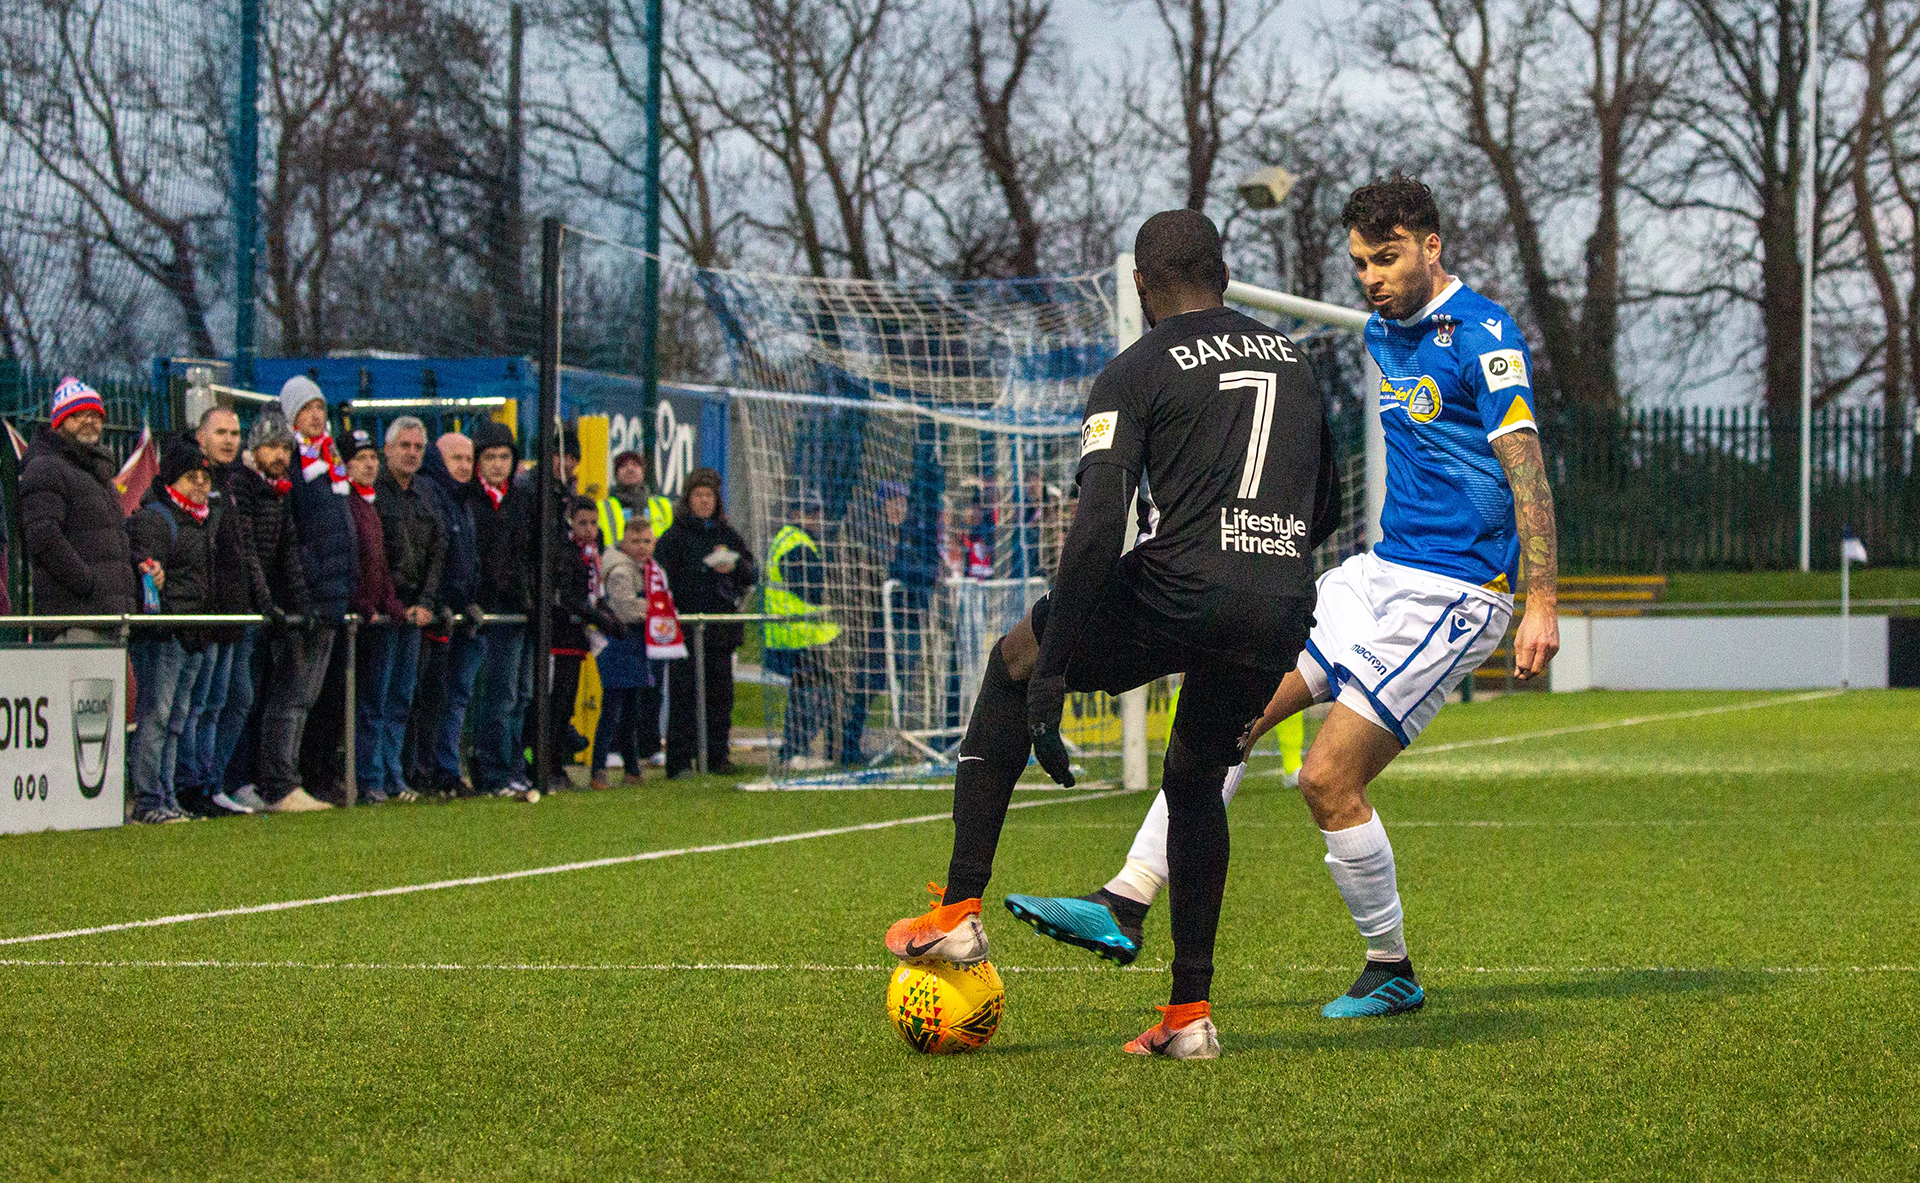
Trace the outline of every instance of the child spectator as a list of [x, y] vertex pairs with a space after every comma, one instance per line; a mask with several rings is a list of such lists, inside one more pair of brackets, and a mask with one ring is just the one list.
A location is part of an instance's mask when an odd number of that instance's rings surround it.
[[[159, 612], [172, 615], [206, 613], [214, 570], [214, 537], [218, 524], [208, 502], [212, 481], [207, 460], [191, 435], [167, 439], [161, 454], [156, 480], [140, 510], [126, 521], [135, 564], [158, 564]], [[136, 729], [130, 764], [135, 799], [133, 820], [147, 825], [185, 820], [186, 815], [175, 796], [174, 777], [180, 742], [190, 710], [193, 687], [203, 661], [206, 641], [192, 630], [141, 629], [130, 646], [136, 681]]]
[[641, 783], [644, 765], [640, 752], [642, 691], [654, 683], [653, 661], [685, 657], [687, 653], [664, 570], [653, 560], [655, 541], [650, 522], [642, 516], [629, 521], [618, 547], [604, 550], [602, 557], [608, 609], [627, 630], [627, 636], [612, 639], [596, 658], [603, 694], [591, 766], [590, 788], [611, 788], [606, 776], [609, 753], [617, 748], [631, 784]]

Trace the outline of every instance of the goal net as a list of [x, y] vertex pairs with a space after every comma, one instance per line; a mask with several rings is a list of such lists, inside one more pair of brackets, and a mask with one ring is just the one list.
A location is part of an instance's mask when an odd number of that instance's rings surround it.
[[[697, 288], [724, 345], [730, 421], [729, 512], [765, 564], [785, 528], [796, 527], [815, 545], [788, 551], [780, 564], [785, 584], [822, 608], [825, 627], [802, 638], [759, 630], [740, 653], [741, 678], [762, 683], [768, 765], [759, 787], [801, 789], [945, 783], [992, 645], [1048, 587], [1073, 513], [1082, 411], [1094, 377], [1139, 330], [1131, 283], [1118, 284], [1116, 271], [1035, 280], [884, 282], [684, 269], [671, 279]], [[1348, 510], [1341, 531], [1321, 552], [1324, 564], [1365, 546], [1366, 467], [1350, 404], [1371, 408], [1357, 389], [1359, 344], [1351, 325], [1300, 315], [1328, 307], [1240, 287], [1235, 301], [1308, 344], [1336, 396], [1336, 421], [1346, 433]], [[1086, 781], [1139, 781], [1170, 728], [1173, 687], [1160, 683], [1130, 712], [1103, 694], [1072, 695], [1063, 731]]]

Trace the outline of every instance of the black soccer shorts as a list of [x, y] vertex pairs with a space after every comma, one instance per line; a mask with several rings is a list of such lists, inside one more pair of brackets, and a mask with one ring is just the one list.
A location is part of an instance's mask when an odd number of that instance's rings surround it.
[[[1285, 673], [1293, 668], [1311, 627], [1310, 603], [1306, 602], [1283, 636], [1273, 638], [1271, 663], [1253, 664], [1194, 646], [1142, 604], [1124, 579], [1113, 579], [1068, 659], [1066, 680], [1069, 691], [1118, 694], [1175, 673], [1184, 675], [1173, 729], [1187, 749], [1204, 760], [1230, 767], [1240, 763], [1239, 742], [1249, 723], [1263, 712]], [[1050, 594], [1035, 603], [1030, 613], [1036, 638], [1043, 636], [1050, 609]]]

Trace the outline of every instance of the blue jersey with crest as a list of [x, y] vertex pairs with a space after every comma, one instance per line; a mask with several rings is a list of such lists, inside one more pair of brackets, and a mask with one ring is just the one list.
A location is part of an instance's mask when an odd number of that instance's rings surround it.
[[1387, 320], [1375, 312], [1364, 331], [1368, 351], [1382, 373], [1379, 404], [1387, 451], [1387, 488], [1382, 520], [1383, 539], [1374, 552], [1382, 559], [1508, 593], [1517, 585], [1518, 541], [1512, 492], [1490, 441], [1512, 431], [1537, 428], [1532, 407], [1531, 356], [1516, 324], [1503, 308], [1454, 280], [1421, 311], [1406, 321]]

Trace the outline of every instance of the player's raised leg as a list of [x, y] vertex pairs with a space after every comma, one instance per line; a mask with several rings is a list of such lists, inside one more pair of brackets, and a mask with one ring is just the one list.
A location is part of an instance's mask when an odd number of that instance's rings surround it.
[[1425, 996], [1415, 977], [1407, 951], [1392, 847], [1380, 817], [1367, 799], [1366, 787], [1402, 749], [1397, 738], [1376, 722], [1337, 702], [1317, 735], [1303, 765], [1300, 788], [1328, 849], [1325, 862], [1366, 946], [1366, 963], [1351, 990], [1322, 1009], [1326, 1017], [1355, 1017], [1394, 1014], [1419, 1008]]
[[990, 879], [994, 856], [1014, 785], [1027, 767], [1031, 744], [1027, 721], [1027, 682], [1039, 649], [1031, 615], [994, 645], [958, 756], [953, 807], [955, 835], [947, 882], [941, 899], [926, 914], [897, 921], [887, 932], [886, 945], [891, 954], [909, 962], [947, 961], [971, 965], [987, 958], [988, 943], [980, 918], [980, 897]]
[[[1142, 950], [1144, 919], [1169, 878], [1167, 853], [1168, 807], [1164, 791], [1154, 799], [1121, 869], [1106, 885], [1082, 897], [1008, 896], [1007, 910], [1045, 936], [1087, 950], [1123, 966], [1132, 963]], [[1269, 730], [1296, 717], [1328, 690], [1324, 673], [1315, 681], [1298, 670], [1288, 674], [1245, 739], [1247, 751]], [[1223, 805], [1231, 803], [1247, 771], [1244, 761], [1227, 772], [1221, 794]], [[1319, 668], [1303, 658], [1302, 669], [1313, 675]]]

